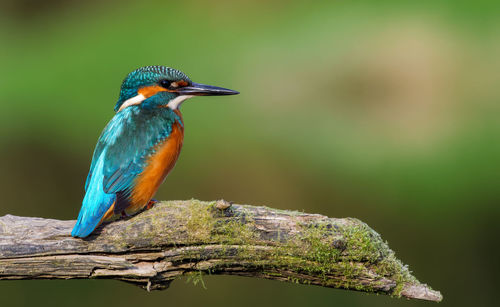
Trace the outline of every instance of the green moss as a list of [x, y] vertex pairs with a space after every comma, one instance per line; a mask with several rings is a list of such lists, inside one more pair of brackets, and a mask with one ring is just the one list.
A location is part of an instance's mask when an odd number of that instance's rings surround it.
[[[175, 246], [176, 243], [187, 245], [218, 245], [222, 246], [222, 250], [216, 250], [223, 256], [229, 253], [234, 257], [235, 251], [234, 245], [241, 245], [241, 254], [244, 255], [246, 250], [245, 245], [253, 245], [257, 239], [257, 235], [254, 230], [254, 223], [252, 217], [244, 212], [231, 213], [229, 208], [223, 211], [215, 207], [216, 202], [203, 202], [196, 200], [192, 200], [188, 202], [162, 202], [160, 206], [168, 206], [170, 210], [158, 210], [152, 209], [147, 218], [150, 219], [146, 224], [150, 224], [151, 230], [147, 229], [141, 229], [141, 237], [150, 240], [150, 244], [154, 246], [155, 242], [171, 242]], [[191, 251], [186, 251], [184, 254], [192, 260], [204, 260], [207, 256], [195, 250]], [[165, 231], [158, 231], [158, 229], [165, 229]], [[240, 251], [236, 251], [237, 255]], [[131, 225], [128, 227], [135, 227]]]
[[398, 282], [396, 286], [391, 294], [391, 296], [400, 298], [401, 297], [401, 293], [405, 286], [405, 283], [401, 282]]
[[324, 264], [325, 263], [336, 262], [341, 252], [337, 249], [333, 247], [334, 243], [334, 237], [332, 237], [330, 232], [325, 225], [321, 225], [316, 227], [307, 228], [299, 239], [304, 247], [306, 247], [306, 251], [305, 255], [307, 259], [320, 263]]
[[[275, 249], [267, 263], [273, 267], [280, 269], [284, 268], [299, 275], [305, 273], [318, 277], [322, 285], [331, 287], [352, 289], [370, 292], [378, 292], [385, 283], [377, 279], [387, 278], [396, 281], [397, 286], [393, 293], [399, 293], [406, 282], [415, 280], [410, 274], [376, 232], [364, 224], [353, 219], [352, 224], [340, 226], [332, 225], [331, 221], [327, 220], [313, 225], [309, 224], [303, 224], [300, 233], [293, 239]], [[311, 281], [292, 276], [286, 279], [295, 282], [304, 283]], [[373, 279], [370, 283], [360, 283], [362, 279]]]
[[190, 205], [185, 207], [181, 214], [182, 217], [187, 219], [185, 226], [189, 241], [194, 241], [206, 243], [210, 242], [210, 236], [215, 220], [210, 211], [210, 204], [208, 207], [199, 201], [193, 200]]
[[326, 275], [334, 271], [338, 271], [339, 262], [342, 252], [342, 248], [336, 248], [338, 241], [331, 224], [327, 222], [313, 225], [303, 225], [300, 233], [295, 239], [289, 240], [287, 244], [281, 248], [277, 250], [276, 257], [280, 258], [281, 262], [293, 262], [292, 268], [296, 268], [297, 271], [303, 271], [323, 276], [326, 281]]
[[[255, 232], [251, 229], [253, 222], [248, 217], [221, 217], [219, 210], [215, 208], [215, 202], [205, 203], [199, 201], [193, 200], [188, 207], [186, 205], [180, 213], [181, 217], [187, 218], [185, 225], [187, 234], [191, 242], [207, 243], [232, 244], [242, 244], [251, 242], [255, 237]], [[246, 218], [245, 222], [241, 219]]]
[[199, 283], [204, 289], [207, 289], [203, 279], [203, 272], [201, 271], [193, 271], [183, 274], [187, 277], [186, 282], [186, 283], [190, 283], [191, 281], [196, 287]]
[[[297, 216], [295, 222], [298, 226], [298, 232], [287, 238], [286, 242], [282, 242], [279, 238], [271, 243], [267, 241], [260, 242], [251, 211], [242, 206], [235, 209], [231, 207], [221, 210], [216, 208], [216, 202], [207, 203], [196, 200], [185, 202], [165, 202], [161, 206], [169, 206], [168, 214], [161, 210], [151, 212], [151, 240], [156, 240], [155, 235], [159, 226], [172, 233], [162, 233], [163, 238], [170, 236], [187, 245], [218, 245], [223, 248], [215, 251], [220, 262], [214, 263], [195, 272], [190, 273], [189, 280], [196, 284], [204, 285], [201, 274], [211, 270], [215, 272], [220, 268], [234, 264], [255, 268], [265, 276], [288, 280], [297, 283], [314, 283], [330, 287], [360, 290], [368, 292], [378, 292], [388, 285], [381, 280], [390, 279], [396, 281], [396, 286], [388, 292], [397, 297], [407, 283], [417, 282], [375, 231], [356, 219], [344, 219], [339, 223], [329, 218], [312, 224]], [[192, 260], [203, 260], [208, 257], [203, 251], [194, 250], [186, 256]], [[295, 219], [295, 213], [283, 212]], [[267, 248], [255, 247], [263, 242]], [[147, 238], [148, 229], [141, 229]], [[306, 280], [303, 275], [315, 276]]]
[[355, 261], [366, 261], [372, 263], [376, 262], [383, 258], [387, 253], [388, 247], [383, 242], [378, 234], [366, 225], [358, 221], [358, 223], [352, 226], [344, 228], [342, 233], [346, 242], [346, 248], [349, 252], [349, 259]]

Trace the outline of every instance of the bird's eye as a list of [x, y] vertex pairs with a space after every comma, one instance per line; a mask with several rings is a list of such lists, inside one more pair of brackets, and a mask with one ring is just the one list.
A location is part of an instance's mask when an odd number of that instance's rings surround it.
[[171, 81], [167, 80], [163, 79], [165, 80], [162, 80], [159, 82], [161, 86], [165, 88], [169, 88], [171, 84]]

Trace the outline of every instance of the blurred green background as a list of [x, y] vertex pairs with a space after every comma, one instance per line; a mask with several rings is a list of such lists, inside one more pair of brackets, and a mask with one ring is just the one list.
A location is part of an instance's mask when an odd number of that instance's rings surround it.
[[[121, 82], [127, 73], [140, 66], [160, 64], [180, 69], [196, 81], [240, 90], [242, 95], [226, 98], [196, 98], [182, 105], [186, 129], [183, 152], [176, 167], [158, 193], [157, 199], [217, 199], [325, 214], [332, 217], [358, 217], [378, 231], [420, 280], [443, 292], [444, 300], [440, 306], [492, 306], [498, 287], [498, 263], [500, 151], [500, 1], [250, 1], [109, 1], [15, 0], [0, 2], [0, 191], [2, 198], [0, 213], [73, 220], [77, 216], [94, 144], [107, 121], [111, 118]], [[177, 279], [167, 291], [148, 293], [125, 283], [99, 280], [0, 282], [1, 306], [85, 306], [140, 305], [173, 306], [277, 306], [422, 306], [429, 303], [263, 280], [222, 276], [204, 277], [208, 290]]]

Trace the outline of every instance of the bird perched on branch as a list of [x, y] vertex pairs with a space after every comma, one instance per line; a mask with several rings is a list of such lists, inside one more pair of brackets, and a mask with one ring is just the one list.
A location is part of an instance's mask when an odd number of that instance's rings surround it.
[[183, 101], [194, 96], [238, 95], [237, 91], [193, 82], [181, 71], [162, 66], [146, 66], [131, 72], [122, 83], [119, 99], [115, 107], [116, 114], [107, 125], [98, 140], [85, 186], [85, 194], [77, 222], [71, 233], [73, 237], [87, 237], [101, 222], [121, 216], [133, 214], [154, 203], [152, 199], [158, 188], [177, 161], [183, 143], [184, 125], [179, 108]]

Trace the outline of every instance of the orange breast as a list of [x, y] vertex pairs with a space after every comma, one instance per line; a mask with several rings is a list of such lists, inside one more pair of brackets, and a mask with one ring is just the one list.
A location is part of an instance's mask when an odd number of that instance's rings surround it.
[[133, 189], [129, 199], [131, 204], [127, 209], [127, 214], [133, 213], [143, 208], [155, 194], [158, 188], [165, 178], [175, 165], [181, 150], [183, 141], [183, 127], [177, 122], [173, 124], [171, 135], [157, 146], [155, 154], [149, 158], [146, 168], [142, 172], [137, 178]]

